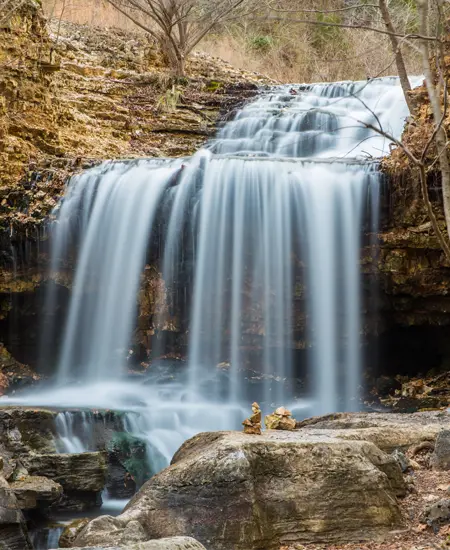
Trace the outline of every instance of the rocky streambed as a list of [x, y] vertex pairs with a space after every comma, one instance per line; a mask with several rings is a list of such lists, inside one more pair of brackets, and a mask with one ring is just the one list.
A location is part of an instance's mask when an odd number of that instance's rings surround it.
[[0, 538], [12, 550], [32, 549], [27, 529], [43, 519], [52, 520], [62, 511], [79, 517], [62, 531], [60, 547], [86, 548], [177, 549], [205, 547], [209, 550], [268, 550], [304, 544], [337, 544], [364, 541], [388, 541], [408, 532], [431, 541], [443, 542], [448, 534], [450, 521], [450, 414], [448, 410], [404, 414], [382, 413], [342, 413], [304, 420], [293, 431], [267, 430], [260, 435], [248, 435], [241, 432], [202, 433], [186, 441], [174, 456], [170, 466], [149, 479], [132, 498], [121, 514], [86, 518], [99, 508], [101, 495], [107, 483], [126, 484], [126, 468], [120, 471], [121, 450], [109, 444], [123, 428], [119, 414], [98, 412], [97, 430], [104, 435], [93, 439], [100, 450], [77, 453], [58, 453], [59, 442], [55, 429], [56, 411], [18, 407], [5, 407], [0, 410], [0, 452], [3, 468], [0, 484]]

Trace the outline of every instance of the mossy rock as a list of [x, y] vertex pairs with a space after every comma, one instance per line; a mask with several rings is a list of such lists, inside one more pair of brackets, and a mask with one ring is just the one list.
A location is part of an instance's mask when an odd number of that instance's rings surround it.
[[123, 466], [132, 477], [138, 487], [139, 487], [152, 476], [148, 458], [146, 443], [140, 439], [126, 432], [119, 432], [114, 434], [107, 446], [108, 454], [110, 462], [117, 462]]
[[210, 80], [209, 82], [205, 84], [205, 90], [212, 93], [216, 92], [222, 88], [223, 88], [224, 84], [222, 82], [215, 80]]

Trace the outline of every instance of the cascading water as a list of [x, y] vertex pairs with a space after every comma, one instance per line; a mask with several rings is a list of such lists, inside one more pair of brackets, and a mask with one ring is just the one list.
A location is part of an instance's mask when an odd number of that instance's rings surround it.
[[56, 445], [57, 451], [61, 453], [80, 453], [95, 449], [91, 448], [93, 425], [93, 420], [91, 412], [81, 411], [79, 412], [65, 411], [57, 414], [55, 419]]
[[[45, 403], [130, 410], [127, 429], [148, 439], [158, 468], [165, 465], [181, 442], [198, 431], [239, 427], [251, 398], [261, 400], [267, 410], [282, 403], [314, 414], [359, 408], [361, 362], [361, 303], [359, 253], [363, 221], [368, 221], [376, 231], [380, 179], [375, 160], [388, 151], [389, 141], [364, 125], [373, 124], [398, 137], [408, 113], [397, 78], [384, 78], [371, 81], [276, 88], [262, 93], [219, 132], [217, 139], [191, 159], [108, 162], [72, 179], [56, 218], [52, 267], [55, 272], [72, 261], [77, 264], [58, 369], [59, 389], [35, 399]], [[168, 324], [174, 294], [190, 312], [188, 360], [176, 383], [157, 383], [149, 376], [142, 385], [121, 379], [136, 315], [139, 284], [146, 258], [156, 258], [155, 243], [163, 243], [160, 266], [165, 288], [158, 300], [165, 304], [154, 324], [161, 333]], [[297, 370], [293, 352], [305, 324], [309, 343], [308, 391], [302, 402], [292, 381]], [[245, 383], [251, 369], [257, 372], [251, 389]], [[66, 384], [75, 378], [84, 388], [75, 390]]]

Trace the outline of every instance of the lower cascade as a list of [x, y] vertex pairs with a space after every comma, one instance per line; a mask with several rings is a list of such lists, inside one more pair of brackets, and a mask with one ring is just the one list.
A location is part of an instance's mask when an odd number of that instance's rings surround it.
[[[376, 235], [382, 179], [377, 160], [389, 151], [390, 141], [371, 128], [399, 137], [408, 112], [397, 77], [358, 82], [275, 87], [263, 91], [218, 132], [217, 138], [189, 159], [150, 159], [106, 162], [71, 178], [52, 227], [52, 274], [55, 281], [74, 265], [70, 301], [59, 352], [55, 385], [14, 401], [65, 408], [125, 410], [124, 431], [145, 440], [153, 472], [165, 467], [184, 440], [201, 431], [239, 428], [250, 402], [257, 399], [265, 412], [284, 404], [299, 416], [361, 410], [362, 381], [361, 312], [368, 305], [361, 287], [360, 252], [364, 231]], [[139, 292], [146, 275], [154, 275], [151, 296], [158, 312], [152, 319], [150, 367], [138, 378], [126, 374], [131, 360], [130, 343], [137, 326]], [[74, 431], [72, 413], [60, 413], [57, 418], [58, 453], [89, 451], [90, 428]], [[186, 361], [158, 359], [170, 356], [170, 340], [175, 325], [185, 335]], [[51, 284], [47, 296], [47, 310], [56, 302], [56, 284]], [[57, 328], [48, 321], [42, 341], [49, 343]], [[298, 335], [306, 331], [308, 345], [301, 344]], [[82, 413], [81, 425], [89, 426], [89, 415]]]

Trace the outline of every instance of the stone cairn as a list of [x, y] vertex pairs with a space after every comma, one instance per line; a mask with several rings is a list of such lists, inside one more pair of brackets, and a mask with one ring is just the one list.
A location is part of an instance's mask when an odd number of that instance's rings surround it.
[[290, 431], [295, 430], [296, 426], [296, 420], [292, 417], [292, 413], [284, 407], [279, 407], [271, 414], [266, 416], [264, 420], [267, 429], [276, 430], [286, 430]]
[[254, 402], [252, 405], [252, 412], [253, 414], [242, 423], [244, 427], [244, 433], [249, 434], [257, 435], [261, 435], [261, 423], [262, 417], [261, 410], [258, 403]]
[[[290, 431], [295, 430], [297, 421], [292, 417], [292, 413], [284, 407], [279, 407], [272, 414], [265, 416], [264, 422], [267, 430], [285, 430]], [[244, 434], [261, 435], [261, 424], [262, 416], [259, 404], [255, 402], [252, 405], [252, 412], [253, 414], [242, 423], [244, 427]]]

